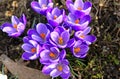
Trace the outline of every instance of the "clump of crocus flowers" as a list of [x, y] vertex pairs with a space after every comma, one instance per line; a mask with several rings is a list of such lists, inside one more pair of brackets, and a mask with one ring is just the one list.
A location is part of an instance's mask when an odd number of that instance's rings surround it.
[[[87, 1], [88, 2], [83, 2], [83, 0], [75, 0], [75, 2], [74, 2], [71, 0], [67, 0], [66, 3], [69, 12], [67, 16], [64, 9], [62, 9], [62, 10], [57, 7], [53, 7], [53, 3], [52, 0], [38, 0], [38, 2], [36, 1], [32, 1], [31, 4], [32, 9], [36, 12], [45, 16], [46, 16], [48, 23], [45, 24], [41, 23], [36, 24], [35, 28], [29, 29], [26, 36], [23, 39], [24, 43], [22, 46], [23, 50], [25, 51], [22, 56], [23, 59], [26, 60], [34, 60], [39, 58], [40, 59], [40, 63], [44, 65], [42, 72], [51, 76], [54, 78], [59, 76], [63, 78], [64, 79], [68, 79], [70, 76], [71, 75], [69, 66], [69, 62], [66, 57], [66, 54], [68, 54], [72, 53], [75, 57], [79, 58], [83, 58], [86, 56], [89, 49], [89, 45], [91, 45], [94, 41], [95, 43], [96, 38], [94, 35], [90, 35], [91, 27], [88, 26], [91, 20], [91, 18], [89, 14], [91, 10], [92, 5], [91, 2]], [[8, 33], [9, 36], [16, 37], [20, 36], [24, 30], [26, 25], [26, 18], [24, 14], [23, 14], [19, 20], [16, 16], [12, 16], [11, 21], [12, 19], [12, 24], [8, 23], [4, 23], [1, 27], [2, 31]], [[70, 51], [69, 53], [67, 50], [68, 48]]]

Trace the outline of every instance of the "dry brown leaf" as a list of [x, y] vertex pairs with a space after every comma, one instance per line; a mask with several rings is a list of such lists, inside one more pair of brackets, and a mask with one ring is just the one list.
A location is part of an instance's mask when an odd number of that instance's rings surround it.
[[17, 63], [16, 63], [8, 57], [6, 55], [2, 54], [0, 57], [0, 61], [2, 61], [2, 62], [13, 75], [18, 76], [19, 79], [50, 79], [50, 76], [45, 75], [40, 71], [39, 70], [30, 68], [23, 65], [21, 65]]

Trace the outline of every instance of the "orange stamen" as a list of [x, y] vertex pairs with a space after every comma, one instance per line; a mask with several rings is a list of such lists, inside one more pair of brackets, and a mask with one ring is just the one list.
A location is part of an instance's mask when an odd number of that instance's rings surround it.
[[63, 67], [60, 65], [58, 65], [57, 68], [60, 72], [61, 71], [63, 70]]
[[83, 35], [78, 36], [81, 38], [85, 38], [85, 36]]
[[80, 52], [80, 48], [79, 47], [75, 47], [77, 48], [74, 48], [74, 52], [76, 53]]
[[37, 52], [36, 51], [36, 48], [32, 48], [31, 51], [33, 53]]
[[76, 22], [74, 23], [79, 24], [80, 20], [78, 19], [74, 21]]
[[17, 28], [17, 24], [14, 24], [14, 26], [13, 26], [16, 30]]
[[62, 45], [63, 43], [63, 38], [61, 37], [58, 38], [58, 43]]
[[54, 15], [54, 20], [58, 18], [56, 17], [58, 16]]
[[53, 58], [55, 58], [56, 57], [54, 53], [52, 52], [50, 52], [49, 56]]
[[82, 8], [80, 7], [78, 7], [77, 10], [82, 10]]
[[40, 36], [42, 39], [45, 39], [46, 36], [45, 33], [41, 33]]

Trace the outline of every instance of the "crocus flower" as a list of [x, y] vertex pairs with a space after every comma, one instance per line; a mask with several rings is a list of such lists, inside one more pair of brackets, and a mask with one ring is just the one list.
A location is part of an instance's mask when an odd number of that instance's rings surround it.
[[12, 16], [11, 19], [12, 23], [7, 23], [9, 22], [4, 23], [1, 27], [2, 31], [8, 33], [8, 36], [17, 37], [21, 35], [24, 30], [26, 26], [26, 18], [24, 14], [20, 17], [20, 19], [15, 16]]
[[62, 30], [60, 34], [58, 30], [58, 32], [56, 31], [51, 32], [50, 36], [51, 38], [50, 43], [54, 45], [55, 46], [56, 46], [60, 48], [65, 48], [66, 47], [68, 42], [70, 38], [70, 35], [68, 30], [64, 30], [62, 33]]
[[89, 45], [90, 44], [96, 40], [96, 37], [93, 35], [88, 35], [89, 31], [90, 33], [91, 28], [89, 27], [88, 26], [85, 30], [81, 31], [77, 31], [75, 34], [76, 37], [84, 42]]
[[66, 3], [66, 4], [68, 8], [72, 14], [75, 14], [75, 16], [80, 17], [85, 16], [83, 15], [88, 15], [90, 13], [92, 6], [91, 2], [88, 1], [84, 2], [82, 1], [84, 0], [75, 0], [74, 4], [72, 0], [67, 0]]
[[48, 64], [52, 62], [57, 62], [62, 59], [65, 58], [66, 52], [65, 50], [60, 51], [57, 47], [50, 47], [50, 49], [46, 49], [41, 52], [40, 55], [41, 59], [40, 60], [42, 64]]
[[31, 2], [31, 6], [33, 9], [35, 11], [40, 14], [45, 15], [46, 15], [46, 14], [49, 10], [50, 12], [53, 7], [53, 3], [52, 0], [38, 0], [38, 3], [37, 1], [33, 1]]
[[82, 30], [86, 28], [91, 20], [90, 16], [88, 15], [83, 16], [85, 17], [79, 18], [77, 17], [73, 14], [69, 13], [69, 14], [65, 23], [69, 26], [71, 26], [73, 30], [78, 31], [78, 30]]
[[48, 37], [49, 39], [49, 34], [50, 32], [46, 25], [42, 23], [40, 23], [36, 25], [36, 30], [34, 29], [30, 29], [28, 32], [28, 36], [29, 36], [33, 39], [41, 44], [47, 43]]
[[43, 73], [46, 74], [50, 74], [50, 76], [54, 77], [52, 78], [60, 76], [64, 79], [69, 79], [70, 73], [70, 69], [68, 65], [69, 64], [68, 60], [64, 59], [62, 60], [61, 60], [58, 62], [52, 63], [48, 65], [45, 65], [42, 70]]
[[49, 23], [50, 24], [55, 27], [59, 25], [59, 24], [63, 22], [65, 15], [65, 11], [63, 10], [61, 10], [56, 7], [56, 8], [53, 9], [52, 12], [48, 12], [47, 15], [47, 19]]
[[[25, 51], [22, 56], [23, 59], [26, 60], [33, 60], [38, 58], [41, 50], [42, 50], [42, 48], [36, 41], [32, 40], [30, 40], [26, 41], [22, 46], [22, 49]], [[24, 38], [24, 42], [26, 39], [28, 38]]]
[[80, 58], [84, 58], [87, 54], [87, 52], [89, 49], [88, 45], [84, 44], [83, 44], [81, 40], [77, 40], [79, 41], [76, 41], [72, 48], [71, 47], [73, 55], [76, 57]]

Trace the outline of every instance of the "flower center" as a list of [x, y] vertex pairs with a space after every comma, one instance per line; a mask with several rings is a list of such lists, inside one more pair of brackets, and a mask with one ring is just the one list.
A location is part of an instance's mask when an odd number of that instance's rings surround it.
[[[40, 36], [42, 39], [45, 39], [46, 35], [45, 33], [41, 33]], [[43, 28], [43, 30], [44, 30], [44, 29]]]
[[58, 65], [57, 68], [59, 71], [62, 71], [63, 69], [62, 65]]
[[61, 37], [58, 38], [58, 43], [62, 45], [63, 43], [63, 38]]
[[85, 36], [83, 35], [78, 36], [81, 38], [85, 38]]
[[76, 19], [75, 22], [75, 24], [79, 24], [80, 20], [78, 19]]
[[36, 48], [32, 48], [31, 51], [33, 53], [37, 52], [36, 51]]
[[50, 52], [49, 56], [53, 58], [57, 57], [56, 56], [53, 52]]
[[54, 20], [58, 19], [57, 18], [57, 15], [54, 15]]
[[75, 47], [77, 48], [74, 48], [74, 52], [76, 53], [80, 52], [81, 49], [79, 47]]
[[77, 10], [82, 10], [82, 8], [80, 7], [78, 7]]
[[17, 28], [17, 24], [14, 24], [14, 26], [13, 26], [16, 30]]

